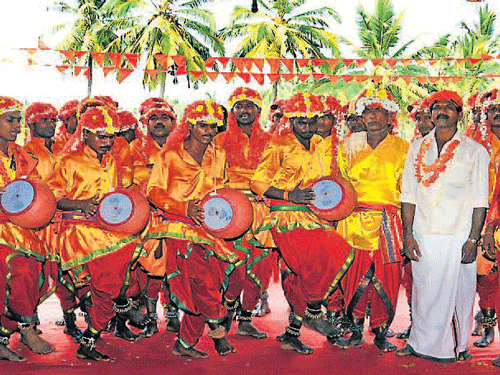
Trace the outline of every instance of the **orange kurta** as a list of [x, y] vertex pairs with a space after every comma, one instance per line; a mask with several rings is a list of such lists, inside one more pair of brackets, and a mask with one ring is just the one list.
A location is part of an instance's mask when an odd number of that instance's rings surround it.
[[[19, 251], [28, 256], [33, 256], [40, 261], [44, 261], [47, 253], [44, 245], [38, 238], [33, 230], [22, 228], [9, 222], [0, 210], [0, 245], [5, 245], [15, 251]], [[9, 146], [8, 156], [0, 152], [0, 167], [6, 171], [6, 175], [0, 174], [0, 187], [2, 188], [14, 179], [25, 177], [36, 180], [41, 180], [35, 168], [37, 161], [28, 155], [26, 151], [12, 142]]]
[[[49, 181], [57, 200], [64, 198], [75, 200], [85, 200], [97, 195], [100, 200], [107, 193], [114, 190], [119, 184], [116, 159], [108, 152], [100, 163], [95, 152], [86, 145], [82, 145], [74, 152], [63, 157], [56, 167], [53, 175]], [[68, 269], [83, 264], [88, 261], [118, 250], [129, 244], [137, 241], [137, 237], [122, 233], [103, 230], [96, 222], [74, 220], [70, 222], [63, 220], [57, 242], [57, 249], [60, 253], [62, 269]], [[128, 180], [124, 179], [122, 183], [125, 188], [131, 185], [131, 175]]]
[[154, 163], [154, 161], [162, 148], [158, 143], [153, 140], [148, 133], [146, 146], [143, 146], [141, 139], [136, 139], [130, 143], [131, 156], [133, 161], [134, 175], [134, 183], [140, 187], [141, 191], [145, 192], [151, 171], [151, 167]]

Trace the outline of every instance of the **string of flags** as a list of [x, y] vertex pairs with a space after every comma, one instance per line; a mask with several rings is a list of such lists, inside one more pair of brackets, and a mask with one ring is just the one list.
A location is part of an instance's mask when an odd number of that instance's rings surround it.
[[[112, 72], [117, 72], [117, 78], [120, 83], [135, 71], [141, 70], [153, 79], [161, 72], [167, 72], [179, 76], [188, 74], [193, 80], [208, 79], [214, 81], [221, 75], [228, 83], [238, 77], [248, 84], [252, 79], [261, 85], [265, 84], [266, 78], [272, 83], [282, 79], [289, 81], [296, 78], [303, 83], [309, 79], [316, 79], [328, 78], [334, 86], [340, 80], [347, 82], [363, 82], [369, 80], [379, 82], [385, 78], [395, 81], [401, 79], [408, 83], [413, 79], [422, 84], [427, 82], [435, 83], [439, 81], [457, 83], [472, 76], [426, 75], [409, 75], [395, 74], [373, 75], [356, 72], [352, 74], [341, 73], [337, 74], [329, 74], [320, 72], [318, 68], [325, 64], [331, 67], [334, 72], [339, 68], [350, 68], [375, 67], [379, 65], [393, 69], [398, 66], [405, 67], [412, 65], [459, 64], [457, 65], [469, 64], [473, 65], [500, 59], [500, 54], [497, 56], [482, 54], [480, 58], [462, 58], [446, 57], [438, 59], [407, 58], [387, 59], [346, 59], [342, 58], [326, 59], [254, 58], [232, 57], [210, 57], [204, 63], [203, 70], [187, 70], [185, 56], [157, 54], [154, 55], [158, 68], [154, 69], [138, 68], [138, 64], [141, 58], [141, 54], [129, 53], [86, 51], [52, 50], [39, 40], [38, 48], [20, 48], [28, 53], [27, 60], [28, 65], [39, 65], [56, 68], [61, 73], [69, 71], [76, 75], [84, 75], [89, 79], [90, 71], [88, 66], [77, 65], [78, 61], [90, 54], [97, 65], [102, 69], [104, 76]], [[33, 56], [40, 51], [55, 51], [61, 55], [63, 61], [59, 64], [38, 64]], [[480, 77], [497, 78], [500, 74], [484, 74]]]

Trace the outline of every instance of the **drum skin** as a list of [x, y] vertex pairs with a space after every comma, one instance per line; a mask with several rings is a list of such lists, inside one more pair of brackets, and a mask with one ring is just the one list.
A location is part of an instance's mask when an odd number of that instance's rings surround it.
[[[110, 231], [127, 233], [132, 235], [140, 233], [146, 226], [150, 218], [150, 208], [147, 199], [138, 191], [131, 189], [117, 189], [116, 191], [106, 194], [102, 199], [100, 203], [96, 214], [98, 223], [102, 228]], [[114, 194], [121, 194], [127, 196], [130, 200], [132, 204], [131, 214], [118, 223], [109, 222], [103, 217], [101, 209], [102, 202], [107, 198]], [[115, 207], [114, 209], [119, 209], [119, 207]]]
[[357, 194], [352, 184], [344, 178], [337, 176], [328, 176], [326, 177], [321, 177], [315, 180], [311, 186], [314, 188], [315, 184], [328, 180], [335, 182], [341, 188], [341, 197], [339, 202], [334, 207], [327, 209], [322, 209], [312, 204], [309, 205], [312, 212], [321, 219], [329, 221], [337, 221], [346, 218], [354, 209], [357, 203]]
[[[237, 238], [247, 231], [251, 227], [253, 220], [253, 209], [251, 204], [246, 195], [241, 192], [234, 189], [227, 188], [223, 188], [214, 193], [210, 193], [206, 195], [200, 204], [204, 209], [205, 221], [201, 224], [207, 232], [218, 238], [229, 239]], [[229, 222], [222, 227], [218, 228], [210, 227], [207, 223], [213, 217], [216, 221], [221, 210], [218, 210], [211, 215], [211, 211], [213, 211], [213, 202], [220, 199], [224, 206], [232, 211]]]
[[56, 199], [54, 195], [47, 185], [41, 182], [25, 179], [19, 179], [13, 181], [5, 186], [4, 193], [7, 193], [10, 185], [10, 188], [17, 186], [22, 182], [30, 184], [33, 190], [33, 195], [31, 201], [25, 208], [18, 212], [12, 212], [3, 205], [9, 206], [8, 202], [4, 201], [9, 194], [3, 195], [0, 204], [0, 208], [5, 214], [10, 221], [14, 224], [27, 229], [38, 229], [44, 227], [49, 223], [55, 214], [56, 210]]

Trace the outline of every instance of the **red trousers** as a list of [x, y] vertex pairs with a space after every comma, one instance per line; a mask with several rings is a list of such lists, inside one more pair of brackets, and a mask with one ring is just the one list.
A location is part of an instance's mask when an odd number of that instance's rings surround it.
[[254, 309], [258, 301], [261, 289], [247, 273], [245, 263], [235, 269], [231, 274], [229, 278], [229, 284], [226, 293], [226, 298], [230, 300], [234, 300], [239, 297], [243, 290], [243, 297], [241, 301], [243, 309], [252, 311]]
[[40, 281], [43, 263], [39, 262], [33, 257], [27, 257], [21, 252], [16, 251], [5, 245], [0, 245], [0, 310], [2, 314], [0, 317], [0, 323], [3, 330], [13, 332], [17, 327], [17, 323], [36, 322], [37, 318], [36, 311], [42, 288]]
[[[380, 285], [388, 298], [386, 303], [390, 303], [394, 314], [396, 308], [401, 275], [401, 263], [395, 263], [384, 264], [380, 252], [377, 251], [373, 252], [373, 257], [370, 256], [371, 252], [357, 249], [354, 261], [342, 282], [346, 306], [349, 313], [350, 304], [354, 304], [353, 298], [360, 287], [363, 279], [368, 272], [373, 262], [375, 271], [374, 276], [380, 283]], [[354, 318], [360, 319], [365, 318], [368, 301], [371, 305], [370, 326], [376, 328], [393, 318], [390, 314], [379, 293], [374, 286], [373, 281], [370, 281], [365, 291], [353, 309], [352, 314]]]
[[477, 280], [477, 290], [479, 297], [479, 305], [481, 309], [494, 309], [497, 302], [499, 285], [499, 281], [498, 270], [497, 272], [493, 272], [487, 275], [478, 275]]
[[281, 233], [272, 228], [273, 238], [282, 255], [284, 261], [292, 273], [284, 283], [298, 290], [297, 295], [303, 294], [305, 301], [321, 301], [327, 299], [333, 291], [335, 284], [343, 277], [349, 266], [348, 260], [351, 253], [351, 247], [333, 228], [329, 230], [319, 229], [309, 230], [298, 228], [287, 232]]
[[132, 243], [112, 253], [94, 259], [87, 262], [86, 265], [90, 274], [90, 286], [92, 305], [88, 312], [90, 320], [90, 324], [92, 328], [98, 331], [102, 331], [106, 326], [108, 322], [115, 314], [113, 307], [114, 299], [118, 298], [135, 297], [140, 294], [139, 285], [136, 272], [132, 271], [132, 261], [136, 244]]

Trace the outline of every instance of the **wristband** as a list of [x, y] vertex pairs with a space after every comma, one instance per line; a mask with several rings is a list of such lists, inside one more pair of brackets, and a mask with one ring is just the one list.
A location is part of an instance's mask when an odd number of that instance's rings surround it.
[[467, 242], [473, 243], [471, 244], [477, 245], [478, 239], [470, 238], [469, 239], [468, 237]]
[[287, 190], [285, 190], [283, 195], [283, 199], [286, 201], [289, 201], [289, 191]]

